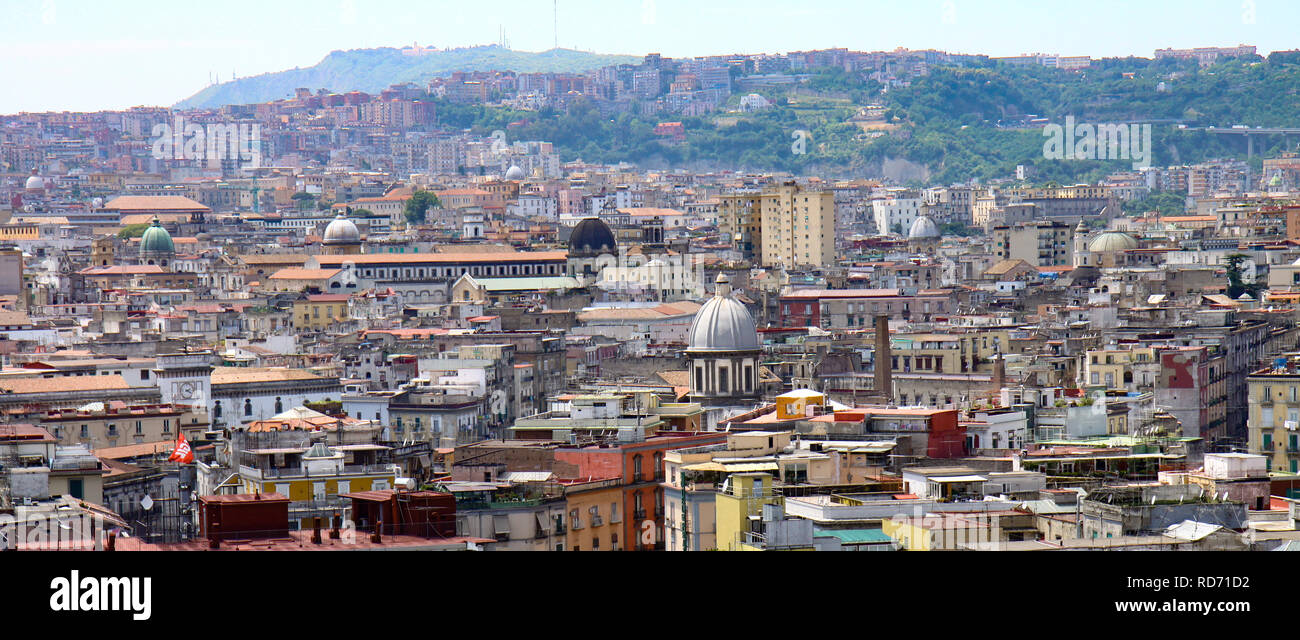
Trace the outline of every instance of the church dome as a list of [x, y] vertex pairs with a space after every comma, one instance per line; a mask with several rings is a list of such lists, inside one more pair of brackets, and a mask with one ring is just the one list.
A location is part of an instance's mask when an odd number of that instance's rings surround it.
[[915, 220], [911, 226], [908, 235], [909, 239], [928, 239], [941, 237], [938, 227], [930, 217], [923, 215]]
[[761, 347], [753, 317], [743, 304], [732, 297], [729, 279], [724, 275], [719, 275], [715, 295], [699, 309], [689, 331], [687, 352], [698, 352], [758, 351]]
[[1122, 251], [1134, 249], [1138, 247], [1138, 242], [1131, 236], [1125, 233], [1112, 231], [1102, 233], [1094, 238], [1088, 245], [1089, 251], [1095, 253], [1105, 253]]
[[512, 165], [505, 173], [505, 180], [516, 181], [521, 181], [525, 179], [526, 175], [523, 169], [522, 169], [516, 165]]
[[162, 225], [156, 215], [152, 221], [152, 225], [145, 231], [141, 238], [140, 255], [169, 255], [175, 253], [174, 242], [170, 235]]
[[617, 245], [614, 234], [607, 224], [598, 218], [584, 218], [575, 225], [568, 242], [569, 256], [575, 257], [593, 256], [603, 254], [617, 254]]
[[350, 221], [344, 213], [340, 212], [336, 218], [325, 228], [322, 244], [327, 245], [336, 245], [357, 244], [361, 242], [359, 230], [354, 223]]
[[30, 190], [45, 190], [45, 183], [44, 179], [37, 175], [33, 175], [28, 177], [25, 183], [25, 189]]

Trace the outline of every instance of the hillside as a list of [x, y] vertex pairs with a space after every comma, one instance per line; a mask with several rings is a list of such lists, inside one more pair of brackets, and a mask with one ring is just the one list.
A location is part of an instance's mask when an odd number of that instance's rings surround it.
[[247, 77], [211, 86], [176, 104], [176, 108], [210, 108], [230, 104], [248, 104], [291, 97], [295, 88], [304, 87], [314, 90], [324, 88], [340, 92], [352, 91], [377, 92], [393, 84], [408, 82], [423, 84], [433, 77], [447, 75], [454, 71], [510, 70], [517, 72], [579, 72], [604, 66], [640, 61], [632, 56], [604, 55], [565, 49], [554, 49], [542, 52], [514, 51], [493, 45], [433, 52], [415, 56], [405, 55], [396, 48], [363, 49], [332, 52], [315, 66]]
[[[670, 144], [652, 134], [658, 118], [623, 114], [603, 118], [592, 105], [574, 104], [567, 112], [518, 113], [495, 107], [440, 106], [439, 117], [445, 125], [487, 132], [508, 126], [511, 140], [553, 140], [565, 160], [636, 163], [647, 168], [777, 170], [840, 177], [886, 178], [908, 184], [938, 184], [1009, 177], [1020, 163], [1036, 167], [1038, 182], [1096, 181], [1110, 172], [1131, 170], [1132, 161], [1048, 160], [1043, 156], [1044, 131], [1024, 124], [1030, 114], [1061, 124], [1067, 115], [1089, 123], [1152, 122], [1153, 165], [1160, 166], [1221, 158], [1247, 158], [1243, 139], [1177, 128], [1213, 126], [1300, 127], [1300, 55], [1276, 54], [1268, 58], [1230, 59], [1202, 69], [1193, 62], [1131, 58], [1094, 61], [1092, 68], [1079, 72], [987, 62], [967, 67], [936, 67], [909, 85], [885, 91], [874, 81], [836, 69], [821, 70], [796, 90], [763, 91], [775, 106], [755, 113], [671, 118], [683, 121], [688, 135], [682, 144]], [[1296, 148], [1296, 139], [1257, 138], [1253, 162]], [[883, 119], [870, 123], [852, 121], [859, 107], [871, 104], [883, 110]], [[792, 136], [798, 130], [809, 132], [804, 154], [793, 153]]]

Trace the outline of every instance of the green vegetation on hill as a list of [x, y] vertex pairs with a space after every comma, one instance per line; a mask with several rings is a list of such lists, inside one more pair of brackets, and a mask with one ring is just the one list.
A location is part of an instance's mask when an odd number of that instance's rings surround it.
[[[1030, 115], [1061, 125], [1067, 115], [1088, 123], [1152, 122], [1153, 166], [1246, 156], [1244, 139], [1177, 127], [1300, 126], [1300, 55], [1275, 55], [1268, 58], [1230, 59], [1202, 69], [1189, 62], [1132, 58], [1094, 61], [1093, 68], [1075, 72], [1032, 66], [1013, 66], [992, 62], [966, 67], [932, 67], [930, 74], [884, 92], [878, 82], [839, 69], [815, 72], [808, 83], [791, 91], [761, 91], [775, 106], [753, 113], [723, 113], [702, 117], [602, 115], [594, 105], [577, 100], [568, 111], [519, 112], [493, 107], [439, 104], [439, 119], [444, 124], [485, 134], [498, 129], [507, 131], [510, 140], [547, 140], [555, 143], [563, 158], [600, 162], [628, 161], [650, 167], [706, 167], [870, 177], [884, 175], [886, 164], [904, 160], [922, 173], [900, 182], [937, 184], [1010, 177], [1020, 164], [1033, 166], [1036, 181], [1063, 184], [1095, 181], [1112, 172], [1132, 170], [1132, 160], [1048, 160], [1043, 157], [1044, 131], [1026, 125]], [[676, 145], [653, 134], [654, 125], [663, 120], [682, 120], [687, 132], [686, 142]], [[864, 129], [849, 121], [861, 105], [883, 105], [885, 120]], [[1284, 152], [1282, 137], [1256, 138], [1256, 156]], [[795, 131], [808, 132], [802, 154], [795, 153]]]

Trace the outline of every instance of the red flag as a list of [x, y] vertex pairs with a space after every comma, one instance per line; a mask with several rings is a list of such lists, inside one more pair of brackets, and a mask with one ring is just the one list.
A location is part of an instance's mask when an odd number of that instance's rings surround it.
[[193, 462], [194, 458], [190, 445], [181, 432], [178, 436], [177, 445], [167, 460], [179, 462], [185, 464]]

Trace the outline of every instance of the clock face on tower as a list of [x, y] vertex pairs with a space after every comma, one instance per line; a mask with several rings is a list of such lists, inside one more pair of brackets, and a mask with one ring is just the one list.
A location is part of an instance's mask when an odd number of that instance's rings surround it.
[[184, 399], [193, 399], [196, 391], [196, 385], [192, 382], [183, 382], [178, 384], [177, 392], [180, 397]]

